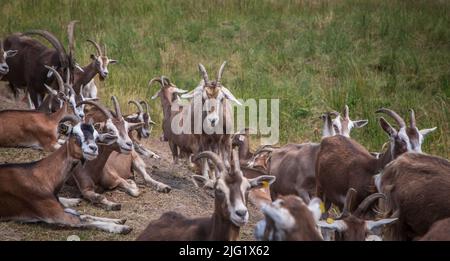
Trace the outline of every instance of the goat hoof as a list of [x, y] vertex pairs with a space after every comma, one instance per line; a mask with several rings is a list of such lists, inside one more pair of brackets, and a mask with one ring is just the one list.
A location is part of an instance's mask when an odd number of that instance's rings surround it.
[[163, 193], [168, 193], [170, 192], [172, 188], [169, 186], [158, 186], [157, 191]]
[[118, 224], [125, 224], [127, 220], [126, 218], [122, 218], [121, 220], [120, 218]]
[[113, 203], [113, 204], [107, 206], [106, 209], [106, 210], [113, 211], [120, 211], [121, 209], [121, 204], [117, 203]]
[[128, 234], [132, 231], [132, 228], [128, 226], [123, 226], [122, 231], [121, 229], [120, 234], [125, 234], [123, 235]]

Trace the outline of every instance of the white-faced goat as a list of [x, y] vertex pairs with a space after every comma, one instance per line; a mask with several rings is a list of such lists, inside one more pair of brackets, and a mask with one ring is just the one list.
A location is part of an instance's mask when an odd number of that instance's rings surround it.
[[365, 214], [370, 207], [376, 203], [378, 199], [385, 199], [384, 195], [380, 193], [376, 193], [372, 194], [363, 200], [355, 210], [353, 207], [353, 200], [357, 192], [352, 188], [350, 188], [346, 196], [346, 200], [341, 215], [334, 220], [327, 219], [327, 221], [321, 221], [317, 222], [318, 226], [322, 229], [322, 236], [323, 234], [326, 241], [334, 238], [335, 241], [381, 241], [381, 227], [397, 221], [397, 218], [388, 218], [377, 220], [365, 220], [364, 218]]
[[[59, 87], [59, 91], [56, 96], [61, 100], [62, 104], [61, 108], [54, 113], [48, 114], [38, 111], [16, 110], [5, 110], [0, 112], [0, 147], [26, 147], [41, 148], [47, 151], [52, 151], [59, 148], [57, 128], [58, 124], [66, 119], [70, 119], [75, 116], [68, 113], [68, 103], [69, 99], [64, 90], [64, 84], [60, 75], [55, 69], [47, 66], [49, 69], [54, 71]], [[48, 85], [46, 89], [52, 90]]]
[[[138, 171], [143, 176], [146, 181], [156, 185], [158, 189], [168, 192], [169, 187], [161, 183], [155, 181], [145, 172], [145, 164], [135, 164], [136, 157], [140, 159], [133, 150], [133, 145], [128, 133], [135, 128], [141, 127], [143, 123], [128, 123], [122, 116], [119, 104], [115, 96], [112, 96], [115, 112], [114, 114], [101, 105], [91, 101], [85, 101], [81, 103], [93, 105], [104, 114], [104, 121], [95, 124], [101, 132], [110, 133], [118, 137], [114, 143], [106, 146], [99, 145], [99, 155], [95, 160], [87, 162], [85, 164], [74, 169], [74, 177], [78, 187], [83, 197], [93, 203], [110, 210], [120, 210], [121, 204], [109, 201], [106, 197], [96, 192], [98, 191], [116, 189], [117, 187], [123, 189], [129, 194], [133, 196], [139, 196], [139, 191], [134, 181], [126, 179], [132, 176], [131, 169]], [[110, 156], [115, 151], [122, 154], [126, 154], [130, 158], [121, 166], [127, 168], [125, 172], [105, 171], [105, 166]], [[90, 119], [89, 113], [85, 118]], [[127, 167], [132, 163], [132, 167]]]
[[[50, 74], [45, 65], [55, 67], [57, 71], [62, 72], [69, 70], [74, 71], [73, 69], [75, 66], [73, 58], [69, 56], [60, 41], [54, 35], [47, 31], [41, 30], [33, 30], [23, 34], [19, 33], [13, 34], [5, 38], [3, 45], [5, 49], [18, 51], [17, 55], [8, 59], [9, 73], [2, 79], [9, 82], [9, 86], [17, 98], [18, 88], [26, 88], [30, 96], [31, 101], [30, 108], [39, 108], [47, 91], [44, 84], [51, 86], [55, 77], [48, 77]], [[54, 49], [49, 48], [35, 39], [28, 37], [29, 34], [39, 35], [43, 37], [53, 45]], [[68, 33], [73, 36], [73, 28], [76, 21], [72, 21], [69, 25], [69, 31], [72, 30], [72, 34]], [[73, 42], [73, 38], [68, 40]]]
[[393, 118], [398, 124], [400, 129], [397, 131], [381, 116], [380, 123], [384, 131], [389, 135], [390, 141], [389, 145], [386, 151], [376, 158], [369, 153], [366, 148], [350, 138], [340, 135], [324, 138], [321, 143], [319, 152], [316, 162], [316, 194], [324, 201], [326, 210], [328, 210], [332, 202], [341, 209], [344, 203], [346, 194], [349, 188], [356, 188], [355, 204], [358, 204], [365, 198], [376, 191], [374, 180], [374, 176], [380, 172], [390, 162], [402, 154], [409, 151], [421, 151], [421, 145], [423, 141], [423, 136], [435, 129], [419, 131], [415, 124], [414, 113], [411, 113], [411, 126], [407, 128], [405, 122], [396, 112], [384, 108], [377, 111], [385, 113]]
[[261, 209], [265, 217], [265, 218], [257, 223], [254, 234], [257, 240], [282, 241], [322, 241], [323, 239], [316, 225], [320, 217], [321, 213], [320, 207], [321, 201], [317, 198], [312, 199], [308, 205], [299, 197], [292, 195], [287, 196], [282, 196], [270, 204], [266, 204]]
[[98, 152], [96, 141], [102, 142], [103, 138], [90, 124], [78, 123], [73, 126], [65, 129], [65, 135], [69, 136], [68, 140], [63, 146], [47, 157], [36, 162], [15, 164], [8, 164], [0, 165], [0, 217], [1, 221], [11, 220], [30, 223], [35, 222], [43, 222], [60, 226], [79, 228], [93, 228], [103, 230], [108, 232], [125, 234], [131, 231], [130, 227], [123, 225], [125, 219], [110, 219], [78, 214], [75, 210], [64, 208], [62, 202], [77, 202], [77, 199], [57, 199], [56, 195], [70, 174], [71, 170], [83, 161], [95, 159]]
[[[219, 171], [218, 176], [214, 184], [215, 202], [214, 207], [214, 211], [211, 217], [198, 218], [192, 219], [175, 212], [165, 212], [159, 219], [152, 221], [137, 239], [142, 241], [153, 240], [161, 240], [165, 241], [180, 240], [184, 241], [207, 240], [238, 240], [240, 227], [246, 224], [249, 218], [248, 211], [246, 205], [246, 195], [248, 190], [260, 187], [265, 183], [271, 183], [276, 178], [269, 176], [261, 176], [254, 179], [248, 179], [244, 177], [240, 168], [239, 163], [238, 152], [234, 149], [233, 154], [234, 163], [231, 170], [227, 170], [222, 159], [216, 154], [210, 151], [202, 152], [195, 156], [195, 160], [205, 157], [212, 161], [217, 167]], [[210, 180], [200, 175], [194, 175], [193, 177], [197, 184], [205, 184]]]
[[81, 93], [81, 85], [84, 86], [84, 91], [83, 95], [87, 98], [97, 98], [97, 88], [94, 81], [94, 77], [98, 74], [101, 81], [105, 80], [109, 73], [108, 65], [117, 63], [117, 60], [109, 59], [106, 53], [106, 44], [102, 50], [98, 43], [90, 39], [86, 40], [96, 48], [97, 54], [95, 55], [91, 53], [90, 57], [93, 61], [75, 74], [74, 85], [73, 87], [77, 94]]
[[388, 200], [386, 207], [387, 216], [399, 217], [399, 221], [386, 233], [390, 240], [415, 240], [425, 235], [436, 221], [450, 217], [450, 204], [448, 199], [450, 196], [450, 162], [446, 159], [434, 156], [417, 153], [406, 153], [387, 165], [375, 181], [377, 188], [387, 196]]

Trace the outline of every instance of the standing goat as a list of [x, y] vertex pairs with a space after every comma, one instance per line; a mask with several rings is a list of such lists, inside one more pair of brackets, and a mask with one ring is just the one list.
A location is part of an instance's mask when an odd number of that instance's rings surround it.
[[389, 239], [394, 240], [411, 240], [418, 239], [430, 230], [431, 226], [438, 220], [450, 217], [450, 205], [449, 201], [450, 193], [450, 162], [446, 159], [434, 156], [416, 153], [405, 153], [386, 166], [381, 174], [376, 179], [377, 188], [386, 195], [388, 199], [387, 208], [387, 215], [399, 218], [399, 221], [388, 231]]
[[95, 228], [109, 232], [126, 234], [132, 231], [130, 227], [122, 225], [126, 220], [102, 218], [86, 215], [81, 215], [72, 209], [64, 208], [61, 202], [70, 202], [71, 200], [61, 198], [59, 202], [56, 196], [68, 177], [72, 169], [80, 165], [80, 161], [93, 160], [97, 155], [97, 146], [95, 142], [114, 141], [109, 134], [105, 136], [99, 135], [92, 125], [79, 123], [71, 128], [67, 128], [65, 133], [69, 138], [63, 146], [46, 158], [36, 162], [15, 164], [8, 164], [0, 165], [0, 217], [0, 221], [11, 220], [30, 223], [41, 222], [67, 227], [82, 228]]
[[[233, 123], [233, 110], [229, 101], [232, 101], [239, 105], [242, 105], [227, 88], [221, 84], [221, 80], [226, 63], [225, 61], [221, 66], [219, 70], [215, 81], [210, 81], [207, 71], [203, 65], [199, 63], [199, 70], [203, 79], [197, 87], [191, 92], [180, 97], [185, 98], [192, 98], [191, 107], [191, 116], [192, 130], [196, 133], [200, 131], [199, 141], [200, 139], [200, 151], [212, 151], [218, 154], [223, 160], [226, 167], [230, 167], [230, 160], [232, 143], [231, 138]], [[208, 167], [207, 160], [202, 160], [202, 173], [204, 177], [208, 177]], [[201, 126], [195, 124], [196, 115], [202, 115], [201, 122]], [[196, 128], [201, 127], [201, 130]]]
[[[56, 95], [62, 102], [61, 108], [52, 114], [48, 114], [37, 111], [13, 110], [0, 111], [0, 147], [33, 147], [42, 148], [47, 151], [52, 151], [59, 148], [57, 128], [58, 124], [66, 118], [73, 118], [73, 115], [68, 114], [68, 106], [69, 98], [65, 93], [64, 84], [60, 75], [55, 69], [47, 66], [48, 69], [53, 71], [57, 79], [57, 82], [59, 86], [59, 91]], [[46, 86], [50, 91], [54, 91], [50, 87]]]
[[6, 61], [7, 58], [10, 58], [16, 55], [18, 51], [16, 50], [4, 50], [3, 41], [4, 40], [0, 39], [0, 79], [2, 79], [9, 71], [9, 67]]
[[[48, 77], [52, 75], [45, 66], [50, 66], [55, 67], [57, 71], [62, 72], [69, 70], [73, 73], [75, 65], [74, 59], [68, 54], [59, 40], [54, 35], [47, 31], [43, 30], [33, 30], [23, 34], [19, 33], [13, 34], [7, 37], [4, 41], [4, 48], [11, 50], [18, 50], [18, 54], [8, 60], [9, 72], [3, 80], [8, 81], [11, 89], [17, 98], [18, 88], [26, 88], [29, 94], [31, 108], [39, 108], [47, 91], [44, 84], [51, 85], [54, 79]], [[49, 48], [38, 41], [25, 35], [27, 34], [35, 34], [43, 37], [53, 45], [54, 49]], [[76, 21], [72, 21], [68, 26], [69, 36], [73, 36], [73, 29]], [[72, 48], [73, 39], [69, 39], [69, 44]]]
[[[210, 151], [202, 152], [195, 156], [194, 160], [202, 158], [207, 158], [214, 163], [219, 171], [218, 176], [214, 184], [215, 198], [215, 205], [213, 215], [209, 217], [190, 219], [176, 212], [166, 212], [157, 220], [152, 221], [137, 239], [143, 241], [154, 240], [171, 241], [175, 240], [190, 241], [218, 240], [225, 241], [238, 239], [240, 227], [244, 225], [248, 222], [249, 215], [246, 205], [246, 195], [248, 190], [260, 187], [267, 183], [272, 183], [275, 178], [270, 176], [261, 176], [254, 179], [248, 179], [243, 176], [239, 163], [238, 152], [233, 149], [233, 156], [234, 164], [232, 170], [227, 170], [222, 159], [216, 154]], [[205, 185], [210, 180], [202, 176], [194, 175], [193, 177], [197, 184]]]

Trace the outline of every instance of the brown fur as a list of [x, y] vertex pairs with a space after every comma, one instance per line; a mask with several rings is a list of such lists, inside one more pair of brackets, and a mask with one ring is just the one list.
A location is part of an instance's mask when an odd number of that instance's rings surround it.
[[435, 222], [431, 227], [427, 233], [419, 240], [423, 241], [450, 241], [450, 218], [446, 218]]

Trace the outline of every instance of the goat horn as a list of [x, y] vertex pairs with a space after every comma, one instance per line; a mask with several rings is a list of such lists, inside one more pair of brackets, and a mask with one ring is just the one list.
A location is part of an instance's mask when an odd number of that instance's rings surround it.
[[234, 166], [233, 164], [233, 173], [238, 175], [242, 173], [241, 171], [239, 158], [239, 154], [237, 149], [233, 149], [232, 152]]
[[349, 216], [351, 213], [352, 206], [353, 200], [356, 195], [357, 191], [353, 188], [349, 188], [347, 192], [345, 201], [344, 206], [342, 212], [338, 218], [336, 219], [341, 219]]
[[161, 79], [165, 81], [165, 83], [166, 81], [168, 85], [172, 85], [172, 84], [169, 78], [163, 75], [162, 77], [161, 75]]
[[[70, 63], [70, 68], [75, 67], [74, 54], [75, 50], [74, 45], [74, 30], [75, 24], [79, 22], [78, 20], [72, 20], [68, 25], [67, 31], [68, 31], [69, 50], [69, 58], [71, 65]], [[72, 75], [73, 77], [73, 74]]]
[[349, 109], [348, 105], [345, 105], [344, 108], [344, 117], [347, 119], [349, 119]]
[[24, 33], [22, 34], [25, 35], [38, 35], [44, 38], [51, 43], [58, 53], [60, 62], [63, 68], [67, 68], [69, 64], [68, 57], [66, 51], [61, 43], [54, 35], [47, 31], [43, 30], [32, 30]]
[[63, 93], [64, 93], [64, 84], [63, 80], [61, 76], [58, 72], [57, 70], [52, 67], [45, 65], [46, 68], [52, 71], [55, 76], [59, 87], [59, 91]]
[[366, 212], [368, 208], [369, 207], [378, 199], [381, 198], [386, 199], [385, 195], [381, 193], [374, 193], [365, 198], [359, 205], [354, 214], [357, 217], [362, 217], [360, 216]]
[[103, 55], [106, 56], [107, 56], [107, 46], [105, 42], [104, 46], [104, 50]]
[[140, 105], [137, 101], [133, 100], [130, 100], [129, 102], [128, 100], [128, 104], [132, 103], [133, 104], [138, 108], [140, 114], [141, 113], [143, 112], [143, 107], [142, 109], [141, 103]]
[[113, 118], [111, 112], [102, 105], [98, 103], [91, 100], [85, 100], [76, 104], [77, 108], [78, 107], [83, 104], [87, 104], [92, 105], [96, 107], [109, 119]]
[[102, 51], [99, 45], [99, 44], [94, 41], [90, 39], [86, 40], [95, 46], [93, 47], [95, 47], [97, 51], [97, 55], [99, 56], [103, 56], [102, 53]]
[[404, 128], [406, 126], [405, 122], [397, 113], [392, 110], [384, 108], [380, 108], [380, 109], [375, 112], [378, 113], [384, 113], [390, 116], [396, 121], [400, 128]]
[[331, 117], [332, 116], [336, 117], [340, 115], [340, 113], [336, 111], [332, 111], [328, 113]]
[[410, 127], [412, 128], [416, 128], [416, 124], [415, 113], [413, 109], [410, 109]]
[[218, 73], [216, 82], [219, 83], [220, 83], [221, 79], [223, 74], [224, 68], [227, 62], [225, 61], [224, 61], [219, 70]]
[[160, 77], [154, 77], [156, 78], [152, 78], [148, 83], [149, 88], [154, 82], [158, 82], [162, 85], [160, 86], [163, 86], [163, 82], [162, 82]]
[[148, 101], [143, 100], [139, 102], [141, 103], [139, 104], [143, 104], [145, 106], [145, 110], [148, 114], [149, 110], [149, 106], [147, 102]]
[[122, 119], [122, 115], [120, 106], [118, 101], [116, 97], [116, 96], [113, 95], [112, 97], [111, 95], [111, 99], [113, 103], [116, 115], [116, 117], [120, 119], [121, 117]]
[[198, 66], [199, 68], [199, 70], [203, 78], [205, 83], [203, 84], [207, 85], [209, 82], [209, 78], [205, 68], [200, 62]]
[[74, 126], [80, 122], [80, 120], [77, 116], [73, 115], [67, 115], [63, 117], [60, 121], [61, 124], [61, 122], [70, 121], [73, 125]]
[[0, 51], [4, 51], [3, 40], [4, 39], [0, 39]]
[[216, 154], [210, 151], [206, 151], [202, 152], [193, 157], [193, 161], [197, 161], [199, 159], [203, 158], [207, 158], [211, 160], [216, 166], [219, 170], [220, 173], [225, 173], [226, 171], [224, 164], [221, 158]]

